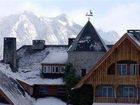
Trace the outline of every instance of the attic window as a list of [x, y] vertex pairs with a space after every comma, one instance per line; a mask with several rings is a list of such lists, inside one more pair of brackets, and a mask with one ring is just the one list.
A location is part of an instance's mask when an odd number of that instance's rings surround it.
[[115, 75], [115, 63], [114, 63], [108, 68], [107, 73], [109, 75]]

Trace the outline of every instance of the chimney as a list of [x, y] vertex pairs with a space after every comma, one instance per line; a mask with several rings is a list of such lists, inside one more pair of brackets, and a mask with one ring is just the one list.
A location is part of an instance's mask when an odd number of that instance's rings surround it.
[[133, 35], [136, 39], [140, 41], [140, 30], [127, 30], [127, 34], [128, 33], [134, 34]]
[[33, 40], [32, 42], [33, 44], [32, 49], [37, 50], [43, 50], [45, 46], [45, 40]]
[[68, 46], [70, 46], [72, 44], [75, 39], [76, 38], [68, 38]]
[[10, 64], [10, 66], [13, 72], [17, 72], [16, 63], [16, 38], [10, 37], [5, 37], [4, 40], [4, 44], [3, 57], [4, 63]]

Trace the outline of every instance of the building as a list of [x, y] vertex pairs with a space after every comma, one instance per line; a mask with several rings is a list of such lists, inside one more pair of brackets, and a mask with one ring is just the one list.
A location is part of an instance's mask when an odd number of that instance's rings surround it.
[[124, 34], [120, 40], [100, 59], [92, 68], [88, 74], [84, 77], [82, 79], [77, 85], [76, 88], [79, 88], [83, 86], [92, 87], [92, 92], [93, 102], [118, 103], [140, 103], [140, 94], [139, 96], [140, 88], [140, 55], [139, 57], [140, 51], [140, 30], [128, 30], [126, 34]]
[[[69, 44], [67, 45], [45, 45], [45, 41], [43, 40], [33, 40], [33, 44], [31, 45], [25, 45], [20, 48], [16, 51], [16, 39], [14, 38], [5, 38], [4, 49], [4, 55], [8, 55], [9, 56], [4, 56], [4, 61], [5, 63], [9, 63], [12, 68], [12, 71], [15, 71], [18, 75], [19, 73], [21, 78], [17, 77], [17, 79], [28, 93], [32, 96], [35, 97], [56, 96], [60, 96], [65, 93], [65, 84], [63, 80], [65, 65], [71, 62], [76, 70], [76, 74], [80, 76], [84, 76], [92, 66], [94, 64], [109, 50], [105, 44], [98, 34], [95, 29], [92, 25], [90, 21], [89, 20], [76, 38], [70, 38], [69, 40]], [[7, 42], [11, 41], [10, 46]], [[11, 46], [13, 47], [8, 47]]]
[[[65, 92], [65, 83], [63, 80], [65, 65], [71, 62], [76, 71], [77, 76], [81, 76], [82, 78], [76, 86], [74, 90], [80, 89], [82, 96], [87, 95], [91, 98], [92, 102], [107, 102], [140, 103], [140, 98], [139, 94], [140, 86], [140, 75], [139, 77], [140, 71], [139, 72], [140, 64], [140, 59], [139, 55], [140, 51], [140, 30], [129, 30], [115, 45], [111, 46], [107, 46], [99, 35], [89, 20], [75, 39], [70, 37], [68, 45], [45, 45], [45, 40], [33, 40], [33, 45], [25, 45], [20, 48], [16, 51], [16, 43], [14, 38], [5, 38], [6, 40], [4, 44], [4, 63], [9, 63], [13, 73], [14, 72], [19, 76], [15, 77], [17, 80], [28, 93], [33, 97], [37, 98], [41, 97], [52, 96], [61, 97]], [[84, 91], [84, 87], [85, 88], [91, 91]], [[9, 45], [9, 40], [11, 45]]]
[[89, 20], [86, 24], [75, 39], [74, 38], [74, 42], [71, 45], [68, 50], [68, 62], [72, 63], [73, 65], [76, 70], [77, 75], [80, 75], [88, 73], [92, 66], [93, 65], [108, 51], [108, 49], [101, 37], [99, 36], [97, 32]]

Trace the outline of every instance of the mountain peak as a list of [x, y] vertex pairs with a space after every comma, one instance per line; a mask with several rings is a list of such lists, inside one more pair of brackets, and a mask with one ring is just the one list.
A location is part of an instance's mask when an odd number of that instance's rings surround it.
[[62, 21], [68, 21], [68, 16], [65, 14], [61, 14], [56, 17], [55, 18]]

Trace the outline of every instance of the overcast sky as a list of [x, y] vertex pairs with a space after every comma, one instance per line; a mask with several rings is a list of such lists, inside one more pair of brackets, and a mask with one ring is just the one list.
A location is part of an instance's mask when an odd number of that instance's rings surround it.
[[117, 32], [122, 36], [126, 31], [128, 29], [140, 29], [140, 0], [0, 0], [0, 17], [2, 17], [7, 16], [11, 14], [20, 13], [25, 10], [29, 10], [34, 12], [43, 16], [49, 17], [53, 17], [63, 13], [67, 14], [68, 16], [76, 22], [82, 25], [84, 25], [87, 21], [87, 17], [85, 17], [86, 12], [90, 10], [90, 8], [93, 12], [93, 16], [94, 15], [91, 20], [91, 21], [95, 27], [95, 28], [99, 28], [104, 30], [105, 31], [113, 30]]

